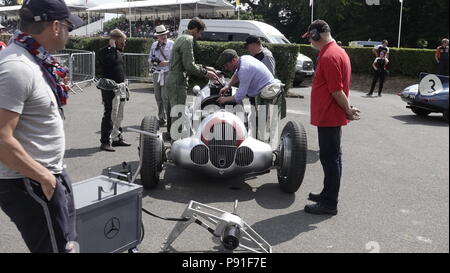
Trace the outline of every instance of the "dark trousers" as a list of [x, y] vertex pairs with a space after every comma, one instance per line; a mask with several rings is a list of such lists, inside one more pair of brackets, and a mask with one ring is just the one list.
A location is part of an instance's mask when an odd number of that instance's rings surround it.
[[102, 120], [101, 125], [101, 138], [100, 142], [109, 144], [110, 142], [110, 137], [113, 127], [113, 123], [111, 118], [112, 110], [112, 102], [115, 96], [115, 92], [108, 90], [101, 90], [102, 97], [102, 101], [104, 106], [104, 111]]
[[442, 58], [439, 63], [438, 68], [438, 74], [441, 75], [448, 76], [449, 74], [449, 59], [447, 58]]
[[384, 71], [375, 71], [374, 73], [374, 77], [372, 83], [371, 88], [369, 93], [372, 94], [375, 88], [375, 86], [378, 80], [380, 80], [379, 87], [378, 95], [379, 93], [379, 96], [382, 92], [385, 79], [386, 73], [386, 71], [382, 70]]
[[53, 197], [49, 202], [43, 192], [39, 183], [28, 178], [14, 179], [0, 179], [0, 207], [17, 227], [29, 250], [33, 253], [62, 253], [66, 252], [66, 244], [71, 241], [76, 241], [77, 237], [76, 230], [75, 211], [72, 188], [70, 179], [64, 171], [61, 175], [55, 175], [57, 179], [57, 183]]
[[320, 155], [320, 159], [324, 173], [324, 187], [321, 193], [321, 198], [324, 204], [332, 207], [336, 207], [338, 202], [338, 197], [340, 186], [340, 182], [342, 174], [342, 163], [341, 138], [342, 132], [340, 127], [318, 127], [318, 132]]

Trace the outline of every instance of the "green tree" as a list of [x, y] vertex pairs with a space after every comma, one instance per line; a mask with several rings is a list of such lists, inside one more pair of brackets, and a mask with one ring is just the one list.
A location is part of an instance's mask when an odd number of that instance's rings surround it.
[[[368, 6], [364, 0], [314, 0], [314, 19], [325, 19], [330, 25], [335, 39], [342, 41], [344, 45], [353, 40], [369, 40], [380, 41], [385, 39], [389, 41], [391, 46], [397, 46], [400, 9], [400, 3], [396, 0], [380, 0], [381, 5]], [[404, 0], [401, 42], [401, 47], [416, 47], [419, 39], [428, 40], [428, 48], [434, 48], [442, 38], [448, 37], [448, 20], [449, 0], [430, 0], [426, 1]], [[293, 42], [308, 43], [299, 36], [305, 32], [311, 20], [311, 9], [309, 5], [310, 0], [241, 0], [242, 4], [248, 6], [247, 11], [259, 17], [265, 22], [279, 29], [287, 38]]]

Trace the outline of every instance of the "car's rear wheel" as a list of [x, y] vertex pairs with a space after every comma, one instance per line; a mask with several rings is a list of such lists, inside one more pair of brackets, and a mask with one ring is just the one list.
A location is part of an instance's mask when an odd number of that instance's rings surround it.
[[411, 107], [412, 112], [416, 114], [416, 115], [423, 116], [427, 116], [432, 112], [430, 111], [419, 108], [415, 107]]
[[[140, 171], [141, 181], [144, 188], [152, 188], [156, 187], [159, 181], [159, 175], [162, 170], [163, 158], [163, 146], [161, 137], [149, 136], [145, 135], [141, 135], [141, 142], [142, 156], [141, 160], [142, 162], [142, 166]], [[157, 134], [159, 129], [159, 124], [157, 118], [153, 116], [145, 116], [141, 123], [141, 130], [150, 133]]]
[[305, 130], [302, 124], [298, 124], [297, 122], [289, 121], [283, 129], [281, 136], [279, 147], [279, 155], [277, 170], [277, 174], [280, 187], [285, 192], [290, 193], [294, 193], [298, 190], [302, 183], [306, 169], [307, 157], [307, 139]]

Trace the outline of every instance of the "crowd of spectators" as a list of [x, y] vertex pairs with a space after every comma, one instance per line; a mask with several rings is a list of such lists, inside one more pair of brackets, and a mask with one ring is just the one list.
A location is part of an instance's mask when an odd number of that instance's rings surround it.
[[[131, 21], [131, 37], [138, 37], [149, 38], [154, 36], [155, 27], [162, 24], [166, 27], [169, 32], [168, 34], [168, 38], [176, 38], [178, 30], [179, 22], [180, 22], [179, 18], [170, 17], [170, 16], [154, 18], [152, 15], [151, 17], [139, 18]], [[114, 20], [112, 24], [105, 25], [103, 31], [99, 32], [99, 35], [105, 36], [113, 29], [117, 28], [121, 30], [130, 38], [130, 24], [128, 19], [124, 17], [119, 18], [121, 19]], [[204, 19], [223, 19], [230, 18], [230, 13], [208, 14], [203, 14], [199, 13], [197, 17]], [[187, 18], [195, 17], [196, 15], [192, 14], [192, 16], [184, 15]]]
[[[140, 18], [131, 21], [131, 36], [130, 33], [130, 27], [128, 19], [122, 17], [118, 20], [114, 20], [113, 24], [105, 24], [103, 30], [98, 33], [99, 36], [108, 35], [111, 30], [117, 28], [121, 30], [129, 37], [142, 37], [146, 38], [153, 37], [156, 26], [162, 24], [169, 30], [168, 37], [171, 38], [176, 38], [180, 20], [177, 18], [166, 16], [156, 18], [152, 16], [148, 17]], [[4, 26], [3, 33], [13, 34], [18, 27], [19, 20], [12, 18], [5, 19], [0, 22]], [[229, 18], [234, 14], [224, 13], [210, 13], [203, 14], [199, 13], [197, 17], [204, 19], [224, 19]], [[91, 14], [88, 20], [88, 13], [79, 13], [78, 16], [84, 21], [84, 25], [97, 21], [104, 18], [104, 14]], [[195, 16], [193, 13], [192, 16], [184, 15], [187, 19]]]
[[3, 28], [3, 33], [13, 34], [16, 29], [17, 29], [19, 20], [17, 19], [7, 19], [0, 22], [5, 28], [4, 30]]
[[[1, 24], [6, 28], [2, 30], [5, 33], [13, 34], [16, 29], [18, 28], [19, 21], [18, 17], [17, 19], [13, 18], [7, 18], [3, 20], [2, 19]], [[84, 21], [83, 25], [87, 25], [89, 21], [91, 23], [99, 20], [103, 18], [105, 16], [101, 14], [91, 14], [89, 19], [88, 21], [88, 17], [87, 13], [79, 13], [81, 14], [76, 14]]]
[[131, 30], [132, 32], [130, 36], [130, 24], [129, 20], [124, 17], [119, 18], [119, 19], [111, 21], [111, 23], [103, 25], [105, 26], [101, 34], [106, 36], [111, 30], [116, 28], [121, 30], [129, 37], [138, 37], [149, 38], [154, 36], [155, 28], [157, 26], [163, 24], [169, 32], [168, 35], [169, 38], [175, 38], [177, 33], [177, 29], [179, 24], [179, 19], [169, 17], [165, 20], [157, 19], [153, 20], [147, 17], [144, 19], [140, 18], [136, 20], [131, 22]]
[[102, 14], [90, 14], [89, 19], [87, 13], [82, 13], [78, 14], [77, 14], [83, 21], [84, 22], [83, 25], [87, 25], [89, 23], [95, 22], [104, 18], [104, 15]]

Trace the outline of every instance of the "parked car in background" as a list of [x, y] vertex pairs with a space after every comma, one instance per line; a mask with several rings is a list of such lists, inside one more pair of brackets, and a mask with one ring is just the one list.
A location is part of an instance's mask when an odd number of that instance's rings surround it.
[[351, 41], [350, 43], [349, 41], [349, 46], [352, 47], [374, 47], [382, 44], [382, 42], [378, 41]]
[[[200, 40], [209, 41], [219, 41], [223, 42], [236, 41], [244, 42], [247, 37], [251, 35], [258, 36], [264, 43], [283, 44], [290, 44], [291, 42], [277, 29], [270, 25], [263, 22], [248, 20], [229, 20], [207, 19], [202, 19], [205, 23], [207, 27]], [[299, 53], [297, 57], [297, 61], [295, 71], [294, 86], [298, 85], [307, 78], [311, 78], [314, 73], [314, 65], [312, 60], [308, 57]], [[182, 19], [178, 29], [178, 35], [181, 35], [183, 31], [185, 31], [190, 20], [188, 19]]]
[[401, 99], [407, 103], [407, 108], [411, 109], [412, 112], [420, 116], [427, 116], [433, 112], [442, 113], [444, 118], [448, 123], [449, 119], [449, 76], [444, 76], [424, 73], [420, 73], [420, 83], [408, 87], [398, 94], [401, 98]]

